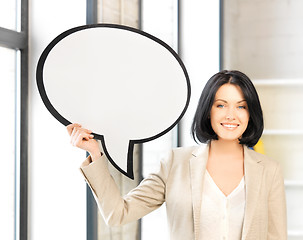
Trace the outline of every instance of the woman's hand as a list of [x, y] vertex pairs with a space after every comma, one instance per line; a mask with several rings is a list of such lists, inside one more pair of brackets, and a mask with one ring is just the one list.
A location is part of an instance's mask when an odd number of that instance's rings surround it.
[[93, 161], [102, 155], [100, 151], [98, 142], [94, 139], [93, 138], [92, 131], [86, 129], [81, 126], [80, 124], [75, 123], [67, 126], [67, 129], [68, 133], [71, 137], [71, 144], [74, 146], [84, 150], [88, 152], [91, 156]]

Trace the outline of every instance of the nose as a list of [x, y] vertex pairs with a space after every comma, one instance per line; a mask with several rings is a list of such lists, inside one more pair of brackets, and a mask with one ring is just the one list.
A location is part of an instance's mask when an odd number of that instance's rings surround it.
[[233, 109], [232, 108], [228, 108], [228, 111], [226, 113], [226, 119], [229, 121], [235, 120], [235, 114]]
[[232, 121], [236, 119], [232, 116], [226, 116], [226, 118], [228, 121]]

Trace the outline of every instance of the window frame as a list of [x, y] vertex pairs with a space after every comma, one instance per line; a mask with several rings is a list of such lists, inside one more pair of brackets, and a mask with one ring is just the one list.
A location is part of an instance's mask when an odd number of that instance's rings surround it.
[[[86, 188], [86, 230], [86, 239], [89, 240], [98, 240], [98, 208], [93, 195], [89, 187], [87, 185]], [[94, 24], [98, 23], [98, 0], [86, 0], [86, 24]], [[88, 154], [88, 152], [86, 156], [90, 155]]]

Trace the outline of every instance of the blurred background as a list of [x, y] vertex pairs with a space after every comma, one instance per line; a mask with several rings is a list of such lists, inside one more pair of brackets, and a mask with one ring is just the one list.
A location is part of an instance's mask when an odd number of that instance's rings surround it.
[[131, 180], [111, 169], [123, 195], [137, 185], [141, 179], [154, 170], [162, 157], [173, 147], [195, 145], [190, 135], [190, 127], [197, 101], [206, 81], [215, 73], [222, 69], [236, 69], [244, 72], [252, 79], [260, 96], [265, 118], [265, 129], [258, 150], [281, 163], [284, 172], [288, 213], [288, 234], [290, 240], [303, 239], [303, 74], [303, 0], [195, 0], [191, 1], [177, 0], [15, 0], [0, 0], [0, 80], [1, 132], [0, 145], [1, 151], [0, 198], [0, 238], [7, 240], [46, 240], [50, 239], [99, 240], [103, 239], [130, 240], [168, 239], [165, 209], [165, 205], [141, 220], [121, 227], [110, 228], [105, 225], [78, 169], [85, 156], [85, 152], [71, 147], [65, 127], [52, 117], [43, 104], [37, 90], [35, 77], [36, 65], [41, 53], [51, 40], [64, 31], [75, 26], [94, 23], [113, 23], [125, 25], [143, 30], [163, 40], [177, 52], [183, 61], [188, 71], [192, 87], [192, 96], [189, 109], [179, 125], [159, 139], [136, 147], [135, 156], [135, 181]]

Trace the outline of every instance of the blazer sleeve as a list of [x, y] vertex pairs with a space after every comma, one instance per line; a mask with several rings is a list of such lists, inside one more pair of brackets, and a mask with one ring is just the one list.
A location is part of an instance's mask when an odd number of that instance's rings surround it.
[[165, 199], [165, 184], [168, 176], [169, 170], [165, 161], [161, 162], [160, 167], [157, 173], [151, 174], [145, 179], [135, 188], [126, 195], [122, 197], [118, 188], [114, 180], [110, 174], [107, 165], [107, 158], [103, 156], [92, 163], [88, 164], [90, 160], [88, 157], [80, 169], [93, 193], [99, 209], [106, 223], [110, 226], [118, 226], [138, 219], [161, 206]]
[[270, 240], [276, 239], [283, 240], [287, 240], [287, 224], [286, 203], [284, 183], [284, 179], [281, 170], [280, 165], [277, 165], [269, 195], [268, 210], [269, 223], [268, 228], [268, 235], [267, 239]]

